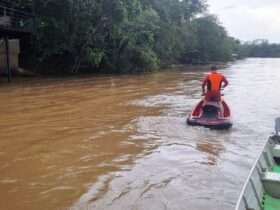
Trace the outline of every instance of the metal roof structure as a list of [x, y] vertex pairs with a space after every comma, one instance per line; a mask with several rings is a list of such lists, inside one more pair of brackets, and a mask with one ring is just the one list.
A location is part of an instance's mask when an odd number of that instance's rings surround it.
[[0, 0], [0, 37], [8, 36], [13, 38], [16, 37], [21, 37], [21, 36], [29, 34], [33, 32], [34, 14], [32, 13], [32, 9], [20, 8], [18, 8], [12, 5], [11, 1]]

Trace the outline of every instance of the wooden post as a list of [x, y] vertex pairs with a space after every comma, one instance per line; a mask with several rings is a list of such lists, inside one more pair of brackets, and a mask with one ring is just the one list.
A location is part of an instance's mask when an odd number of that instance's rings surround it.
[[10, 84], [11, 80], [11, 75], [12, 77], [11, 73], [10, 64], [10, 59], [9, 55], [10, 57], [9, 46], [9, 40], [7, 36], [5, 36], [4, 40], [5, 40], [6, 56], [6, 63], [7, 67], [8, 81]]

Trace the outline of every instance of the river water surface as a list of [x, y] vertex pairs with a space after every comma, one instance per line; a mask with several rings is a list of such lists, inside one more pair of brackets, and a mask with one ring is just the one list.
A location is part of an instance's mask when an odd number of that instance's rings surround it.
[[230, 64], [223, 71], [230, 81], [230, 85], [225, 91], [225, 98], [231, 107], [234, 115], [234, 127], [228, 131], [215, 131], [198, 127], [190, 127], [185, 124], [186, 116], [201, 97], [201, 80], [205, 71], [175, 70], [152, 74], [125, 76], [101, 76], [89, 78], [67, 79], [54, 79], [17, 81], [10, 85], [0, 83], [0, 209], [7, 210], [104, 210], [222, 210], [233, 209], [250, 168], [266, 140], [273, 130], [274, 117], [280, 116], [280, 59], [248, 59]]

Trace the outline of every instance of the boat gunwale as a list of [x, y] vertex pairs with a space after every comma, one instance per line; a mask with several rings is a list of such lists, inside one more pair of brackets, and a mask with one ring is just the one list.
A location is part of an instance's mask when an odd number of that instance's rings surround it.
[[235, 210], [240, 210], [240, 206], [246, 190], [248, 185], [255, 170], [256, 169], [257, 169], [258, 162], [259, 162], [262, 156], [264, 151], [268, 145], [271, 139], [272, 141], [275, 137], [279, 138], [280, 136], [276, 134], [270, 136], [266, 142], [264, 144], [263, 148], [260, 153], [257, 157], [247, 177], [245, 182], [244, 183], [238, 199], [237, 203], [235, 207]]

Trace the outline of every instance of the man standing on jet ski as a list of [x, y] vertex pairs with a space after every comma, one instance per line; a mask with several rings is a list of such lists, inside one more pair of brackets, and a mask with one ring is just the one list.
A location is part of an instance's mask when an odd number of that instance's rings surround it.
[[[228, 86], [228, 82], [224, 75], [221, 73], [217, 71], [217, 67], [216, 66], [212, 66], [211, 68], [211, 72], [207, 75], [203, 81], [202, 88], [203, 95], [205, 95], [205, 100], [208, 101], [217, 101], [217, 102], [221, 101], [221, 89], [226, 87]], [[206, 86], [207, 88], [207, 93], [206, 90]]]

